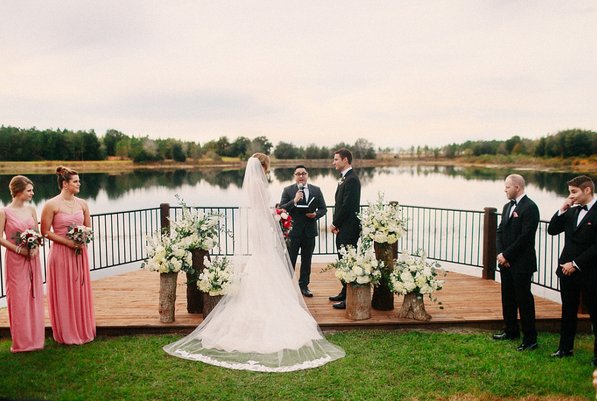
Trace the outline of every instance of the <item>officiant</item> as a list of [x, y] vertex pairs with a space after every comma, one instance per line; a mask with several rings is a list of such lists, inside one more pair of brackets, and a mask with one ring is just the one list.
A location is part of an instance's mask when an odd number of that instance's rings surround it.
[[293, 219], [293, 225], [289, 235], [289, 254], [293, 267], [295, 267], [299, 251], [301, 255], [301, 262], [299, 280], [299, 285], [302, 295], [306, 297], [312, 297], [313, 293], [309, 290], [312, 256], [315, 245], [315, 239], [318, 235], [318, 227], [317, 220], [324, 216], [327, 211], [323, 195], [319, 187], [308, 183], [308, 171], [304, 165], [297, 165], [294, 169], [294, 179], [295, 183], [284, 188], [279, 206], [287, 211]]

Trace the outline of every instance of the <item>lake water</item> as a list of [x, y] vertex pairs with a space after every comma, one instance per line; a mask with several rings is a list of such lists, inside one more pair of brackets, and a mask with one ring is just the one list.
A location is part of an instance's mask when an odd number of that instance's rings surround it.
[[[499, 212], [506, 200], [503, 190], [503, 178], [511, 172], [521, 173], [527, 180], [527, 193], [539, 206], [542, 220], [548, 220], [559, 207], [567, 195], [566, 181], [576, 175], [575, 173], [560, 173], [488, 168], [406, 165], [394, 167], [356, 168], [362, 183], [362, 204], [375, 200], [379, 191], [384, 191], [386, 201], [395, 200], [401, 204], [482, 211], [484, 207], [497, 207]], [[179, 194], [190, 206], [235, 206], [241, 189], [244, 170], [235, 169], [218, 169], [210, 168], [199, 170], [154, 171], [142, 170], [120, 174], [94, 173], [81, 174], [82, 185], [80, 196], [88, 200], [92, 214], [156, 207], [161, 203], [178, 204], [175, 195]], [[333, 205], [338, 176], [333, 168], [314, 168], [310, 170], [310, 183], [321, 187], [327, 203]], [[54, 174], [29, 174], [35, 185], [34, 203], [40, 214], [44, 202], [58, 192]], [[293, 182], [293, 168], [273, 168], [271, 174], [270, 194], [273, 202], [279, 201], [283, 187]], [[0, 175], [0, 200], [4, 206], [11, 201], [7, 183], [13, 175]]]

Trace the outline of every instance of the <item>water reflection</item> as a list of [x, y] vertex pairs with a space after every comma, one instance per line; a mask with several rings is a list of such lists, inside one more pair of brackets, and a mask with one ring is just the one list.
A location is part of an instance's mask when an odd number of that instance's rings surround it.
[[[137, 203], [142, 201], [148, 203], [142, 207], [155, 207], [161, 202], [171, 202], [174, 193], [185, 190], [195, 199], [188, 199], [191, 203], [196, 202], [229, 205], [242, 185], [244, 170], [234, 169], [217, 169], [212, 168], [199, 170], [179, 170], [169, 171], [139, 170], [120, 174], [98, 173], [89, 173], [81, 174], [82, 185], [80, 196], [92, 202], [96, 200], [101, 207], [92, 209], [92, 212], [103, 212], [107, 203], [110, 210], [126, 210], [140, 207]], [[457, 208], [457, 204], [445, 204], [448, 191], [454, 190], [454, 180], [470, 182], [468, 186], [474, 191], [489, 191], [480, 183], [485, 182], [494, 182], [490, 190], [492, 198], [480, 199], [484, 203], [493, 198], [497, 207], [503, 203], [502, 180], [514, 170], [505, 168], [495, 168], [407, 165], [394, 167], [370, 167], [357, 169], [363, 188], [368, 190], [370, 194], [375, 194], [379, 191], [399, 188], [403, 191], [420, 191], [425, 186], [433, 186], [437, 193], [421, 193], [419, 198], [412, 196], [411, 204], [425, 204], [418, 201], [421, 197], [438, 199], [430, 205]], [[565, 183], [577, 173], [533, 171], [529, 170], [522, 172], [530, 186], [551, 194], [553, 198], [567, 197], [567, 189]], [[38, 205], [59, 193], [54, 174], [29, 174], [28, 176], [35, 184], [34, 204]], [[333, 168], [309, 168], [310, 182], [323, 187], [327, 202], [331, 204], [338, 174]], [[275, 168], [272, 172], [272, 196], [293, 181], [293, 168]], [[11, 201], [8, 185], [12, 175], [0, 175], [0, 199], [3, 205]], [[390, 191], [391, 195], [404, 199], [409, 199], [403, 193]], [[475, 208], [489, 205], [474, 203]], [[118, 205], [119, 201], [126, 202], [125, 207]], [[211, 197], [206, 198], [208, 192], [212, 192]], [[458, 189], [463, 192], [469, 189]]]

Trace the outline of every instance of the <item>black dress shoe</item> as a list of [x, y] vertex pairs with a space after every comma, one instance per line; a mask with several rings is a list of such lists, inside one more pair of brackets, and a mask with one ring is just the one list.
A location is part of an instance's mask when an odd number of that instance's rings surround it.
[[528, 343], [526, 344], [524, 343], [517, 347], [517, 351], [527, 351], [534, 350], [538, 348], [538, 343], [536, 342], [532, 342], [534, 343]]
[[565, 351], [558, 349], [558, 350], [551, 354], [551, 357], [563, 358], [564, 357], [569, 357], [573, 356], [573, 350]]
[[303, 296], [308, 297], [313, 297], [313, 293], [307, 288], [302, 288], [300, 289]]
[[501, 333], [497, 333], [492, 336], [494, 340], [512, 340], [517, 339], [521, 336], [519, 334], [515, 334], [515, 335], [504, 332], [499, 332]]
[[329, 299], [331, 301], [345, 301], [345, 295], [341, 293], [337, 294], [339, 295], [334, 296], [330, 296]]
[[332, 305], [334, 309], [346, 309], [346, 305], [345, 301], [342, 301]]

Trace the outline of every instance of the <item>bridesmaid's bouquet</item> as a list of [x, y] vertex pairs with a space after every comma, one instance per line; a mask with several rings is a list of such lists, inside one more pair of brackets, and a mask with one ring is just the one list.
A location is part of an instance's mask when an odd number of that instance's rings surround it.
[[26, 231], [16, 233], [16, 237], [17, 253], [20, 254], [20, 249], [26, 248], [30, 251], [38, 248], [43, 245], [43, 237], [37, 230], [31, 229], [24, 230]]
[[[88, 244], [93, 240], [94, 234], [92, 229], [83, 225], [73, 225], [68, 228], [67, 234], [67, 238], [71, 240], [80, 245]], [[75, 251], [75, 254], [80, 255], [81, 251], [78, 247]]]

